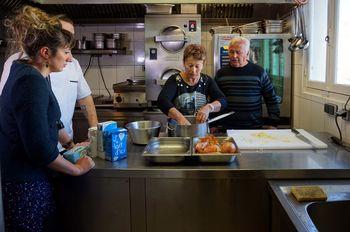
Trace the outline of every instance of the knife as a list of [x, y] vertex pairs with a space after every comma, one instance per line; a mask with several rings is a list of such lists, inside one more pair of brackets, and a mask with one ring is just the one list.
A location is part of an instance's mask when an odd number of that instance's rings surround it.
[[297, 130], [293, 128], [290, 130], [295, 134], [297, 138], [306, 143], [312, 146], [313, 149], [316, 149], [316, 147], [312, 141], [303, 135]]

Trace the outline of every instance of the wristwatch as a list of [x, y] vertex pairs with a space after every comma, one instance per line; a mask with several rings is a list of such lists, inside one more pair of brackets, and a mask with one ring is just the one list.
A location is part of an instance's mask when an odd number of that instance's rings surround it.
[[74, 143], [72, 139], [67, 142], [68, 143], [62, 144], [62, 147], [68, 150], [74, 147], [75, 144]]

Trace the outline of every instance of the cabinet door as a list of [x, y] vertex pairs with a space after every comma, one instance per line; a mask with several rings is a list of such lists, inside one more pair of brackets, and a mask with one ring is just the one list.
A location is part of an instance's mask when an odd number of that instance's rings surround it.
[[58, 209], [60, 217], [60, 221], [63, 225], [62, 231], [100, 232], [111, 232], [120, 231], [127, 232], [131, 230], [130, 225], [130, 209], [129, 186], [129, 178], [102, 178], [83, 176], [81, 177], [64, 177], [56, 181], [57, 187]]
[[266, 181], [252, 180], [246, 179], [241, 181], [233, 179], [146, 179], [146, 193], [147, 231], [158, 232], [198, 231], [205, 232], [209, 232], [218, 231], [222, 232], [243, 231], [268, 231], [269, 220], [268, 213], [268, 195], [266, 189]]

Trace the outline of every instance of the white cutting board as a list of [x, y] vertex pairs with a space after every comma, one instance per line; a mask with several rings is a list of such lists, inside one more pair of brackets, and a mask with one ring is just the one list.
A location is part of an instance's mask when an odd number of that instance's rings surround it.
[[[241, 149], [312, 149], [312, 145], [309, 144], [301, 140], [289, 129], [278, 129], [276, 130], [227, 130], [228, 136], [233, 137], [237, 145]], [[325, 143], [321, 141], [302, 129], [297, 129], [300, 133], [313, 142], [314, 147], [319, 149], [323, 149], [329, 147]]]

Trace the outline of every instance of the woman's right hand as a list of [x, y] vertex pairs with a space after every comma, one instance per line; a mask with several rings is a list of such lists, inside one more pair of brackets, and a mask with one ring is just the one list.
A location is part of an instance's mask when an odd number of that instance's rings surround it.
[[191, 123], [187, 120], [183, 114], [174, 107], [172, 107], [169, 111], [168, 116], [173, 119], [176, 120], [177, 124], [180, 125], [191, 125]]
[[84, 174], [94, 167], [95, 165], [94, 161], [88, 156], [84, 156], [77, 161], [75, 165], [79, 170], [77, 173], [77, 176], [83, 175]]

